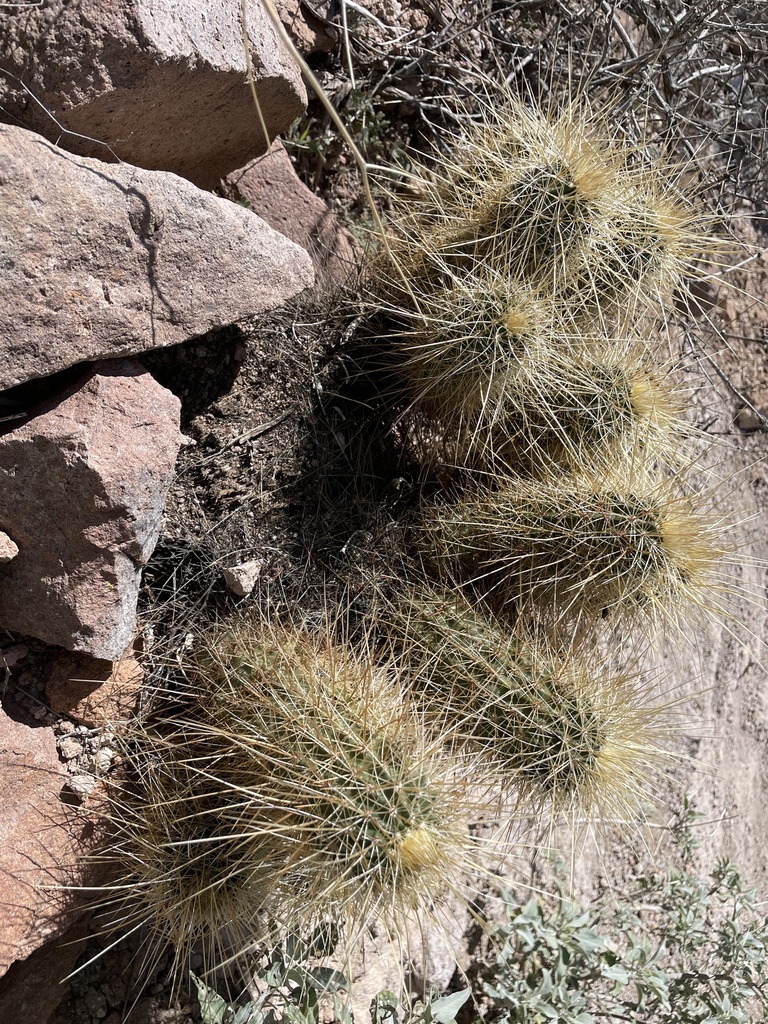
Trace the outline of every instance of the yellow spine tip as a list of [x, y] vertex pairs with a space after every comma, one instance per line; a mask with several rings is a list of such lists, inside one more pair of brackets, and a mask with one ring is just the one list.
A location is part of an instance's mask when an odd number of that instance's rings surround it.
[[594, 162], [585, 162], [580, 166], [575, 167], [573, 173], [573, 181], [577, 196], [588, 202], [596, 202], [602, 200], [616, 188], [616, 172], [595, 158]]
[[530, 328], [530, 320], [529, 316], [525, 311], [518, 307], [511, 307], [507, 312], [503, 320], [504, 326], [510, 336], [517, 337], [525, 333]]
[[401, 869], [406, 872], [418, 872], [438, 865], [441, 859], [438, 843], [433, 835], [425, 827], [416, 827], [410, 829], [399, 837], [395, 855]]
[[637, 376], [630, 381], [630, 401], [635, 417], [639, 420], [653, 419], [657, 410], [657, 393], [653, 383], [647, 376]]
[[665, 515], [661, 524], [661, 539], [662, 545], [672, 564], [686, 577], [690, 576], [695, 570], [703, 568], [709, 561], [696, 534], [696, 525], [689, 515], [682, 512], [673, 512]]

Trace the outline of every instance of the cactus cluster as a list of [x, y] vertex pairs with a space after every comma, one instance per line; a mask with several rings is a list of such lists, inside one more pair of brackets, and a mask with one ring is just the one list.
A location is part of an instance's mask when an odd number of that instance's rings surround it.
[[[649, 434], [625, 392], [652, 393], [655, 408], [677, 410], [682, 402], [663, 367], [648, 369], [665, 345], [665, 330], [659, 326], [684, 275], [701, 275], [718, 246], [679, 182], [680, 174], [622, 140], [607, 120], [574, 103], [551, 115], [511, 101], [476, 137], [458, 140], [455, 163], [442, 161], [438, 172], [416, 171], [420, 198], [397, 204], [388, 251], [396, 266], [384, 276], [393, 283], [388, 298], [392, 316], [403, 325], [394, 347], [403, 386], [411, 402], [458, 439], [460, 452], [506, 448], [517, 420], [523, 424], [519, 443], [530, 451], [529, 466], [548, 462], [553, 442], [578, 459], [598, 440], [625, 434], [636, 418], [646, 445], [662, 440]], [[535, 422], [547, 423], [540, 437]]]
[[112, 798], [112, 819], [118, 830], [109, 858], [120, 874], [105, 908], [114, 921], [134, 927], [148, 924], [154, 946], [166, 939], [175, 945], [178, 971], [193, 950], [201, 947], [206, 968], [231, 960], [243, 960], [270, 936], [307, 935], [324, 922], [343, 927], [346, 936], [360, 936], [377, 919], [397, 933], [407, 911], [427, 913], [471, 859], [469, 777], [476, 793], [481, 791], [481, 765], [452, 755], [443, 737], [426, 730], [423, 713], [406, 697], [393, 667], [379, 667], [344, 643], [245, 619], [199, 638], [187, 660], [183, 711], [166, 710], [137, 731], [125, 755], [133, 771], [131, 784]]
[[130, 779], [112, 797], [116, 881], [106, 902], [112, 919], [132, 928], [146, 925], [177, 948], [177, 967], [201, 943], [209, 965], [246, 956], [260, 943], [332, 921], [356, 939], [377, 918], [395, 932], [408, 911], [427, 912], [460, 870], [482, 870], [468, 824], [484, 812], [486, 785], [514, 795], [517, 809], [611, 819], [635, 816], [661, 762], [669, 724], [651, 686], [604, 654], [606, 627], [643, 638], [659, 622], [678, 623], [690, 603], [704, 604], [711, 566], [719, 553], [716, 533], [683, 482], [683, 403], [665, 347], [669, 329], [663, 312], [683, 274], [694, 273], [713, 242], [670, 169], [624, 141], [609, 120], [573, 103], [550, 115], [512, 100], [475, 134], [456, 140], [454, 160], [420, 176], [420, 198], [394, 206], [390, 238], [371, 275], [378, 308], [395, 324], [394, 352], [401, 405], [417, 411], [436, 447], [464, 470], [450, 492], [423, 502], [418, 555], [429, 576], [382, 599], [375, 630], [387, 643], [353, 645], [258, 619], [242, 619], [195, 638], [186, 661], [183, 699], [142, 724], [125, 749]]
[[436, 170], [415, 167], [408, 200], [391, 199], [395, 210], [386, 257], [393, 262], [386, 299], [390, 321], [401, 326], [391, 345], [409, 410], [429, 423], [437, 452], [463, 469], [442, 498], [430, 492], [422, 507], [421, 558], [434, 587], [388, 599], [392, 621], [406, 636], [404, 659], [415, 658], [416, 688], [450, 707], [468, 747], [482, 750], [525, 804], [537, 790], [556, 808], [612, 805], [629, 813], [657, 764], [664, 713], [654, 707], [652, 688], [632, 684], [633, 672], [607, 665], [601, 653], [614, 635], [642, 646], [668, 624], [682, 629], [692, 608], [720, 609], [711, 592], [714, 568], [722, 555], [719, 528], [689, 480], [692, 448], [670, 346], [675, 292], [687, 277], [702, 275], [719, 247], [705, 218], [698, 214], [682, 172], [623, 138], [609, 110], [599, 115], [579, 101], [548, 113], [514, 101], [489, 115], [483, 129], [456, 140], [453, 160], [441, 160]]

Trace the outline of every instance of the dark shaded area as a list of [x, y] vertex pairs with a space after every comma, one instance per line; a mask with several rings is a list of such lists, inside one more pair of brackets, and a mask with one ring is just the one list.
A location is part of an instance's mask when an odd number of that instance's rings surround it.
[[240, 325], [233, 324], [219, 330], [211, 331], [181, 344], [151, 351], [140, 355], [141, 362], [159, 383], [174, 393], [182, 401], [182, 430], [188, 429], [190, 422], [219, 398], [228, 393], [239, 372], [245, 357], [244, 342], [246, 335]]
[[94, 363], [84, 362], [47, 376], [33, 379], [0, 392], [0, 435], [10, 432], [41, 413], [49, 410], [75, 393], [90, 376]]

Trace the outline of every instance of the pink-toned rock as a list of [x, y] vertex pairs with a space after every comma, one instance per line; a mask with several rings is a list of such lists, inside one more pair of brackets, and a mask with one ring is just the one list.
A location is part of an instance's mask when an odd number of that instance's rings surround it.
[[70, 984], [65, 980], [74, 968], [87, 940], [88, 922], [87, 917], [81, 917], [61, 935], [56, 937], [33, 952], [27, 959], [14, 962], [0, 981], [0, 1019], [15, 1024], [45, 1024], [68, 993]]
[[93, 658], [83, 653], [56, 653], [46, 665], [46, 691], [50, 710], [64, 714], [87, 727], [100, 727], [108, 723], [127, 719], [135, 711], [144, 674], [143, 669], [130, 651], [116, 662]]
[[312, 8], [298, 0], [275, 0], [275, 7], [282, 22], [300, 53], [306, 56], [315, 52], [328, 52], [334, 48], [339, 38], [339, 27], [328, 19], [328, 15], [331, 11], [332, 4], [327, 0], [313, 4]]
[[263, 559], [255, 559], [230, 567], [222, 569], [222, 575], [226, 585], [231, 592], [240, 597], [248, 596], [253, 590], [257, 580], [263, 568]]
[[202, 191], [175, 175], [74, 157], [37, 136], [17, 128], [0, 126], [0, 188], [3, 234], [0, 261], [0, 389], [55, 372], [85, 360], [119, 357], [185, 341], [189, 338], [276, 307], [313, 282], [312, 264], [307, 254], [248, 210]]
[[116, 661], [134, 637], [140, 571], [154, 548], [180, 442], [178, 400], [135, 362], [118, 361], [95, 364], [82, 383], [27, 423], [0, 437], [0, 527], [10, 530], [19, 542], [20, 556], [0, 568], [0, 627], [35, 636], [46, 642]]
[[[0, 118], [37, 132], [77, 154], [109, 160], [115, 158], [147, 168], [174, 171], [206, 188], [268, 147], [247, 79], [240, 0], [122, 0], [111, 4], [96, 0], [48, 0], [42, 4], [28, 4], [4, 12], [0, 21], [0, 67], [8, 73], [0, 75]], [[260, 0], [246, 0], [247, 22], [256, 90], [269, 139], [288, 128], [304, 109], [306, 95], [298, 68], [280, 40]]]
[[325, 289], [343, 285], [358, 270], [360, 263], [360, 251], [352, 236], [342, 225], [326, 204], [300, 181], [282, 144], [277, 140], [270, 153], [256, 159], [240, 170], [228, 176], [222, 184], [224, 194], [239, 202], [244, 202], [272, 227], [309, 251], [315, 265], [317, 287]]
[[0, 563], [9, 562], [18, 555], [19, 548], [10, 537], [5, 533], [0, 530]]
[[60, 933], [72, 922], [69, 912], [77, 901], [75, 894], [61, 891], [56, 886], [83, 883], [75, 868], [79, 858], [88, 847], [94, 821], [60, 803], [59, 794], [66, 779], [58, 760], [53, 732], [45, 727], [31, 728], [15, 721], [0, 710], [0, 929], [0, 975], [15, 961], [23, 959], [50, 937]]

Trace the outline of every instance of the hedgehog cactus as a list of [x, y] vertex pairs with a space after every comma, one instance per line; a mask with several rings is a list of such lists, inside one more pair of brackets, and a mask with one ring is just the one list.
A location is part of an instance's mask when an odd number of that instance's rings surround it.
[[208, 737], [190, 736], [187, 727], [157, 723], [136, 727], [123, 741], [124, 762], [130, 774], [123, 786], [111, 785], [108, 809], [109, 845], [97, 858], [106, 864], [114, 880], [98, 901], [99, 915], [108, 930], [132, 933], [141, 928], [147, 935], [142, 967], [149, 976], [168, 942], [175, 948], [175, 981], [180, 982], [193, 951], [200, 950], [206, 968], [250, 952], [264, 931], [259, 916], [271, 894], [273, 879], [282, 872], [290, 850], [277, 834], [269, 844], [254, 836], [247, 802], [237, 799], [226, 781], [217, 777], [222, 748]]
[[509, 629], [459, 593], [445, 594], [423, 586], [393, 599], [384, 614], [402, 638], [402, 659], [414, 692], [429, 708], [442, 707], [456, 726], [457, 741], [483, 753], [505, 789], [512, 788], [524, 808], [537, 811], [546, 802], [554, 813], [594, 814], [602, 818], [635, 817], [667, 758], [662, 749], [668, 728], [667, 716], [653, 699], [652, 687], [645, 687], [630, 673], [619, 673], [596, 653], [568, 648], [558, 650], [544, 636], [510, 634]]
[[606, 445], [625, 445], [629, 433], [648, 450], [648, 463], [671, 456], [669, 438], [663, 436], [674, 417], [667, 372], [650, 370], [650, 362], [662, 343], [651, 312], [665, 318], [674, 292], [684, 276], [700, 276], [718, 247], [704, 220], [695, 213], [678, 173], [661, 159], [654, 162], [610, 127], [609, 119], [573, 102], [548, 115], [512, 101], [489, 117], [478, 134], [456, 139], [456, 157], [419, 176], [420, 197], [395, 204], [387, 259], [394, 259], [396, 273], [387, 272], [383, 304], [395, 325], [393, 348], [404, 390], [414, 408], [434, 419], [441, 446], [457, 460], [494, 459], [499, 452], [513, 470], [549, 472], [558, 462], [573, 468], [606, 456]]
[[377, 917], [396, 930], [403, 912], [415, 907], [426, 913], [472, 856], [466, 825], [472, 808], [465, 775], [472, 765], [450, 758], [441, 739], [427, 735], [420, 714], [406, 701], [391, 674], [357, 658], [350, 650], [304, 634], [242, 623], [207, 637], [187, 666], [191, 702], [183, 713], [159, 716], [129, 744], [129, 759], [136, 772], [131, 786], [112, 798], [111, 818], [118, 837], [107, 858], [124, 873], [112, 891], [110, 916], [120, 923], [151, 925], [154, 935], [177, 946], [176, 973], [195, 944], [203, 945], [207, 970], [226, 960], [245, 959], [265, 935], [265, 922], [285, 933], [305, 934], [322, 920], [345, 924], [353, 941]]
[[438, 171], [417, 170], [420, 197], [396, 204], [390, 249], [409, 284], [407, 289], [417, 309], [437, 281], [445, 281], [446, 273], [488, 271], [531, 285], [543, 294], [555, 297], [578, 322], [603, 322], [608, 310], [624, 324], [637, 306], [652, 306], [660, 313], [683, 276], [701, 276], [707, 260], [721, 248], [711, 233], [711, 226], [693, 210], [686, 188], [679, 183], [683, 173], [662, 159], [654, 160], [610, 126], [608, 115], [591, 112], [584, 104], [570, 103], [549, 115], [511, 99], [487, 115], [487, 124], [473, 136], [456, 138], [454, 161], [441, 159]]
[[593, 478], [586, 475], [537, 480], [507, 478], [497, 486], [428, 512], [424, 541], [433, 559], [448, 566], [462, 580], [482, 581], [502, 604], [540, 612], [549, 621], [597, 622], [606, 615], [648, 620], [660, 619], [675, 623], [690, 603], [701, 602], [717, 552], [712, 527], [688, 498], [675, 492], [667, 481], [655, 482], [639, 470], [633, 474], [611, 473]]
[[[253, 803], [256, 818], [290, 844], [294, 851], [282, 875], [290, 883], [283, 896], [298, 922], [328, 915], [346, 917], [357, 929], [379, 914], [396, 918], [406, 906], [426, 907], [438, 897], [463, 855], [466, 846], [464, 786], [457, 764], [445, 755], [441, 741], [426, 736], [419, 714], [409, 705], [390, 674], [353, 655], [351, 651], [304, 635], [275, 630], [235, 630], [209, 645], [207, 660], [216, 664], [213, 690], [200, 698], [206, 725], [199, 728], [227, 738], [232, 758], [222, 762], [221, 777]], [[250, 656], [261, 647], [278, 653], [279, 668], [264, 673], [260, 655]], [[264, 806], [277, 811], [278, 821], [264, 819]]]
[[551, 475], [560, 468], [582, 473], [587, 465], [608, 467], [624, 458], [673, 463], [676, 459], [676, 444], [685, 432], [670, 374], [652, 363], [639, 347], [621, 342], [604, 343], [583, 341], [580, 349], [528, 353], [506, 377], [506, 385], [493, 419], [468, 437], [458, 426], [454, 432], [459, 460], [489, 468], [493, 465], [533, 476]]

